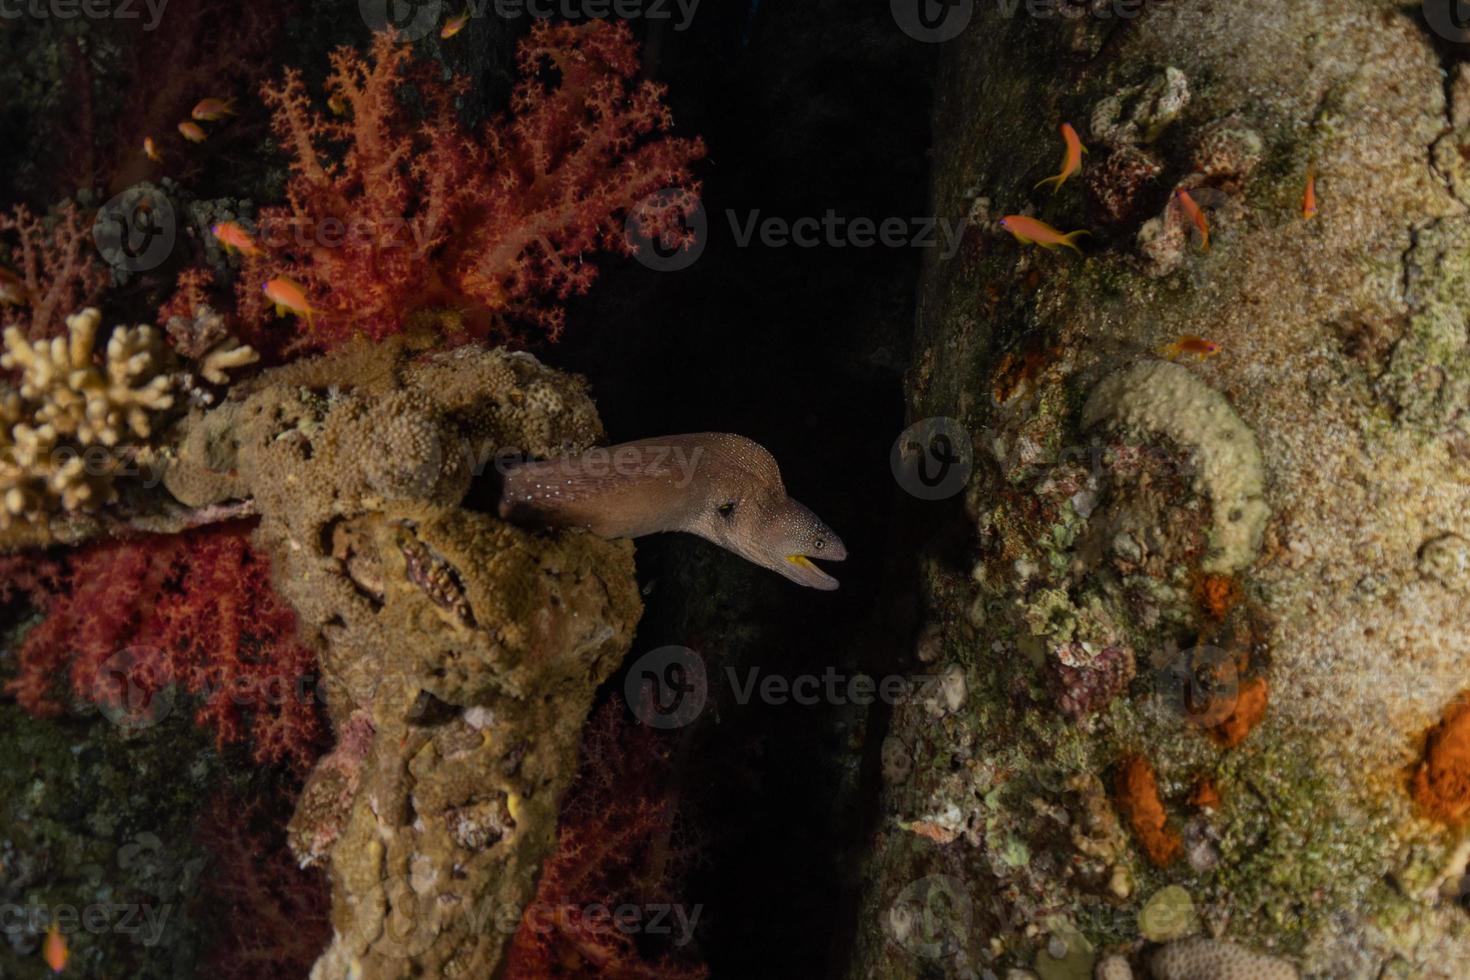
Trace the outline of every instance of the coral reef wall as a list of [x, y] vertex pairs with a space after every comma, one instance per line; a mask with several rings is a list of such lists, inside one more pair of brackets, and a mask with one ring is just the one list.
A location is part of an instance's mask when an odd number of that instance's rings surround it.
[[[963, 498], [967, 558], [933, 545], [924, 560], [925, 627], [915, 643], [913, 670], [937, 679], [927, 696], [894, 708], [882, 748], [882, 811], [851, 973], [859, 977], [1140, 976], [1452, 977], [1470, 960], [1463, 840], [1469, 783], [1461, 702], [1470, 650], [1464, 604], [1470, 581], [1470, 352], [1466, 337], [1470, 215], [1464, 189], [1470, 74], [1412, 8], [1370, 0], [1333, 6], [1290, 0], [1239, 7], [1189, 3], [1130, 5], [1134, 15], [1024, 16], [977, 4], [969, 27], [943, 46], [935, 121], [935, 215], [972, 217], [970, 246], [949, 262], [931, 255], [923, 278], [908, 404], [911, 419], [952, 418], [974, 465]], [[1022, 246], [996, 227], [1002, 214], [1031, 214], [1061, 229], [1090, 228], [1081, 255]], [[1052, 197], [1032, 185], [1055, 169], [1058, 123], [1072, 121], [1088, 150], [1082, 173]], [[1213, 357], [1170, 362], [1190, 335], [1220, 345]], [[1207, 248], [1175, 191], [1199, 203], [1211, 230]], [[1307, 180], [1314, 179], [1319, 213], [1303, 215]]]

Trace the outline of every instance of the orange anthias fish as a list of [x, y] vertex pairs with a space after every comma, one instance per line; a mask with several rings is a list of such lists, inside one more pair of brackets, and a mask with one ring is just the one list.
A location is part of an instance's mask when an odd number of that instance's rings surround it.
[[70, 955], [66, 940], [54, 922], [49, 927], [42, 949], [43, 958], [52, 971], [59, 974], [65, 969]]
[[315, 311], [310, 305], [302, 286], [289, 278], [279, 277], [268, 280], [263, 287], [263, 291], [267, 298], [275, 304], [277, 315], [284, 315], [288, 312], [306, 318], [309, 328], [314, 326], [313, 318]]
[[1075, 242], [1076, 237], [1091, 233], [1086, 230], [1077, 230], [1065, 234], [1037, 219], [1019, 215], [1007, 215], [998, 221], [1001, 227], [1012, 234], [1022, 244], [1036, 244], [1049, 249], [1060, 246], [1067, 247], [1081, 253]]
[[1171, 359], [1189, 354], [1196, 356], [1198, 360], [1203, 360], [1220, 352], [1221, 346], [1216, 342], [1194, 335], [1181, 335], [1173, 342], [1161, 348], [1160, 354]]
[[241, 225], [234, 221], [225, 221], [214, 224], [211, 228], [211, 232], [226, 250], [237, 252], [250, 256], [263, 255], [263, 251], [250, 234]]
[[203, 129], [197, 123], [190, 121], [185, 121], [178, 124], [178, 130], [183, 137], [190, 142], [202, 142], [207, 139], [207, 135]]
[[148, 159], [154, 162], [162, 162], [162, 155], [158, 149], [152, 137], [150, 136], [143, 141], [143, 150]]
[[206, 98], [199, 101], [192, 109], [191, 115], [194, 120], [205, 121], [217, 121], [228, 115], [234, 115], [233, 99], [222, 100], [217, 98]]
[[1303, 219], [1310, 219], [1316, 216], [1318, 209], [1315, 188], [1315, 175], [1308, 173], [1303, 201], [1302, 213]]
[[1053, 184], [1052, 193], [1055, 194], [1066, 180], [1080, 169], [1082, 155], [1087, 151], [1081, 143], [1077, 133], [1071, 124], [1063, 122], [1059, 128], [1066, 146], [1060, 172], [1037, 183], [1035, 187], [1039, 188], [1048, 184]]
[[466, 12], [449, 19], [444, 25], [440, 33], [441, 39], [448, 39], [453, 37], [465, 27], [469, 20], [470, 14]]
[[1200, 232], [1202, 237], [1203, 249], [1208, 250], [1210, 246], [1209, 239], [1209, 227], [1205, 215], [1187, 191], [1179, 188], [1176, 192], [1176, 198], [1184, 212]]

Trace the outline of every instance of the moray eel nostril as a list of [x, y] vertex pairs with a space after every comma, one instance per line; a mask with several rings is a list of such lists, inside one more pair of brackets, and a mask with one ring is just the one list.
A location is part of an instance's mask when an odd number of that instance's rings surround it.
[[696, 534], [802, 585], [825, 590], [837, 589], [838, 581], [819, 569], [812, 560], [839, 561], [848, 557], [844, 543], [813, 512], [788, 496], [777, 465], [770, 453], [754, 441], [729, 433], [699, 433], [647, 439], [516, 466], [505, 474], [499, 506], [500, 517], [516, 523], [583, 528], [603, 537], [635, 537], [670, 530]]

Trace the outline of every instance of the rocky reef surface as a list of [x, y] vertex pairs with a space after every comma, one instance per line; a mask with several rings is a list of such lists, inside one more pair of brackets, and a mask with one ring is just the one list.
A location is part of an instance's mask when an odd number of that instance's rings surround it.
[[[1453, 977], [1468, 961], [1462, 700], [1470, 649], [1464, 611], [1470, 444], [1461, 174], [1467, 71], [1409, 11], [1376, 1], [1321, 8], [1290, 2], [1230, 11], [1192, 4], [1145, 5], [1135, 18], [1006, 18], [987, 9], [943, 51], [936, 114], [934, 213], [971, 215], [971, 247], [949, 262], [931, 258], [924, 276], [908, 404], [912, 421], [943, 415], [968, 434], [964, 529], [979, 551], [931, 548], [924, 567], [925, 619], [912, 667], [940, 682], [885, 720], [882, 815], [853, 972], [860, 977]], [[1082, 256], [1020, 247], [995, 226], [1000, 215], [1019, 213], [1094, 233]], [[1082, 176], [1051, 199], [1030, 189], [1056, 157], [1056, 124], [1072, 120], [1089, 150]], [[1216, 355], [1183, 362], [1175, 343], [1190, 336], [1215, 342]], [[1209, 221], [1208, 247], [1177, 200], [1184, 190]], [[1309, 177], [1322, 205], [1313, 218], [1302, 213]]]

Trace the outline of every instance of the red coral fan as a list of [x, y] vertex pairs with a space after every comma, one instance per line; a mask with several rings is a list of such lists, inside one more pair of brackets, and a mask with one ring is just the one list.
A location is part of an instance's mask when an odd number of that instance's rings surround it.
[[199, 698], [195, 721], [214, 728], [219, 745], [250, 739], [253, 757], [260, 763], [284, 762], [303, 772], [320, 752], [326, 729], [314, 684], [315, 656], [295, 638], [295, 615], [271, 588], [268, 562], [250, 546], [245, 527], [216, 527], [176, 535], [103, 542], [70, 553], [55, 583], [32, 591], [46, 618], [28, 632], [18, 652], [19, 673], [6, 687], [25, 708], [41, 715], [59, 712], [59, 679], [64, 678], [74, 694], [98, 704], [135, 712], [139, 705], [158, 706], [157, 696], [173, 684]]
[[[416, 311], [441, 310], [456, 340], [493, 335], [508, 339], [529, 325], [554, 340], [564, 321], [558, 302], [588, 289], [597, 271], [583, 258], [600, 249], [632, 253], [623, 220], [632, 212], [641, 232], [671, 246], [689, 241], [682, 224], [698, 202], [688, 166], [705, 153], [701, 141], [668, 137], [672, 122], [660, 85], [632, 81], [638, 67], [637, 44], [626, 25], [597, 21], [575, 26], [539, 22], [518, 52], [523, 79], [515, 88], [509, 115], [491, 122], [478, 139], [464, 128], [453, 107], [462, 86], [441, 84], [389, 34], [378, 35], [367, 60], [346, 47], [334, 53], [327, 89], [340, 118], [312, 107], [299, 73], [288, 70], [281, 85], [263, 89], [279, 139], [293, 157], [286, 205], [261, 210], [257, 223], [263, 254], [245, 258], [238, 289], [240, 317], [259, 334], [270, 321], [270, 301], [261, 293], [265, 281], [282, 276], [302, 286], [313, 312], [298, 322], [302, 346], [329, 350], [358, 333], [377, 339], [402, 330]], [[409, 112], [396, 94], [410, 84], [425, 106], [421, 119]]]
[[92, 224], [77, 205], [68, 201], [51, 217], [36, 216], [22, 204], [9, 213], [0, 213], [0, 237], [8, 246], [7, 267], [18, 278], [25, 294], [21, 303], [0, 307], [0, 326], [17, 326], [32, 340], [60, 335], [64, 330], [64, 317], [95, 303], [111, 280], [106, 267], [100, 262], [92, 239]]
[[592, 717], [584, 733], [582, 767], [562, 807], [557, 850], [544, 864], [536, 898], [523, 917], [507, 958], [506, 980], [585, 977], [696, 980], [708, 976], [708, 970], [692, 957], [684, 924], [695, 921], [698, 907], [679, 906], [685, 918], [659, 912], [676, 902], [675, 883], [690, 863], [693, 849], [681, 841], [676, 802], [665, 784], [668, 766], [667, 735], [628, 720], [622, 704], [613, 699]]
[[195, 837], [214, 857], [200, 894], [201, 914], [213, 920], [218, 932], [196, 973], [219, 980], [273, 980], [285, 977], [305, 977], [332, 937], [329, 918], [330, 892], [327, 877], [320, 869], [300, 869], [286, 847], [283, 825], [292, 808], [287, 794], [269, 794], [244, 800], [222, 791], [207, 802]]

